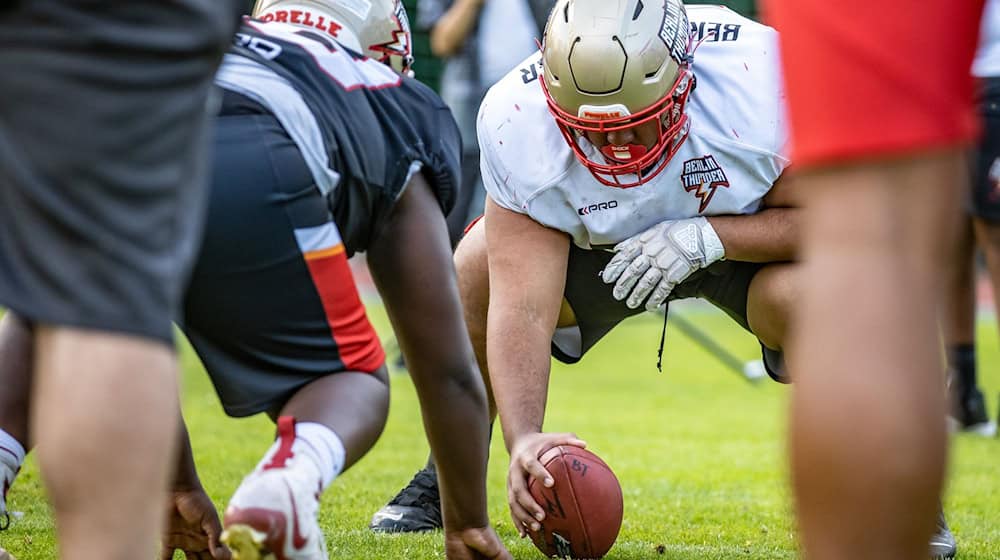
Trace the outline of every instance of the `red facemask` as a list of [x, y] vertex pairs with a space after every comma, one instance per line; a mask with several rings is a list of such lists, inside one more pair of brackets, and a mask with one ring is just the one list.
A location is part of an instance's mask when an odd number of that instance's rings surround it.
[[[577, 116], [564, 110], [557, 105], [547, 90], [544, 79], [540, 80], [550, 110], [567, 142], [580, 162], [604, 185], [620, 188], [630, 188], [644, 184], [663, 170], [686, 139], [690, 127], [685, 108], [690, 93], [694, 87], [694, 77], [689, 68], [681, 67], [674, 83], [663, 99], [634, 114], [599, 118]], [[628, 129], [651, 121], [657, 122], [657, 140], [652, 147], [630, 144], [623, 146], [606, 145], [600, 149], [605, 161], [599, 162], [589, 159], [578, 144], [578, 136], [591, 132], [602, 134]]]

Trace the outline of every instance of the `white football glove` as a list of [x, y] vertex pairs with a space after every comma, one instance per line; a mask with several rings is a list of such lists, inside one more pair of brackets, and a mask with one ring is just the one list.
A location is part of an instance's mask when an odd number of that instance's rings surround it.
[[601, 273], [604, 283], [616, 282], [612, 294], [618, 301], [627, 298], [626, 303], [630, 308], [637, 308], [649, 295], [645, 309], [652, 311], [664, 303], [674, 287], [696, 271], [724, 258], [725, 252], [722, 243], [711, 224], [703, 217], [664, 221], [618, 244], [615, 248], [616, 254]]

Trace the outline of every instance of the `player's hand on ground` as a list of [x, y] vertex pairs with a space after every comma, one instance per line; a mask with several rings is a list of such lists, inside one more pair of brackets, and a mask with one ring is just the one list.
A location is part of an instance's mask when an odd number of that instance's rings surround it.
[[613, 296], [618, 300], [626, 299], [626, 304], [631, 308], [636, 308], [645, 300], [647, 310], [653, 311], [665, 302], [673, 289], [695, 271], [705, 267], [723, 258], [725, 254], [722, 243], [711, 224], [703, 216], [689, 219], [664, 221], [618, 244], [615, 248], [616, 254], [601, 273], [603, 281], [610, 284], [614, 281]]
[[446, 559], [451, 560], [512, 560], [512, 556], [505, 547], [492, 527], [483, 527], [455, 531], [445, 530], [445, 537]]
[[219, 539], [222, 529], [216, 508], [202, 488], [171, 492], [168, 501], [167, 525], [163, 537], [160, 556], [160, 560], [171, 560], [176, 549], [184, 553], [186, 560], [231, 560], [230, 550], [222, 544]]
[[532, 476], [550, 488], [554, 483], [553, 478], [538, 459], [545, 451], [560, 445], [570, 445], [585, 448], [587, 444], [572, 433], [529, 433], [518, 437], [511, 445], [510, 462], [507, 481], [508, 493], [508, 500], [514, 525], [523, 539], [530, 531], [540, 530], [540, 523], [545, 517], [544, 509], [534, 500], [528, 489], [529, 480]]

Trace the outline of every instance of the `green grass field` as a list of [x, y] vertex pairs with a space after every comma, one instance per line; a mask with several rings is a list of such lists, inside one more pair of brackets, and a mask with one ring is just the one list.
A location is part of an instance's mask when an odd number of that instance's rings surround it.
[[[784, 456], [784, 429], [788, 388], [768, 381], [756, 387], [745, 384], [678, 332], [668, 328], [663, 373], [655, 370], [660, 323], [654, 315], [625, 322], [578, 365], [554, 367], [546, 430], [575, 432], [617, 472], [625, 495], [625, 524], [609, 559], [765, 559], [797, 557]], [[365, 529], [372, 513], [401, 488], [425, 459], [427, 450], [412, 384], [406, 375], [394, 375], [390, 419], [380, 442], [360, 463], [341, 476], [324, 496], [321, 514], [331, 558], [443, 559], [440, 534], [377, 536]], [[220, 509], [269, 444], [274, 430], [266, 417], [238, 420], [226, 418], [196, 358], [187, 347], [183, 350], [184, 407], [202, 480]], [[959, 540], [962, 560], [1000, 559], [1000, 441], [964, 435], [955, 439], [946, 503], [950, 522]], [[0, 543], [21, 560], [56, 558], [53, 525], [35, 464], [30, 460], [10, 494], [10, 508], [24, 513], [7, 532], [0, 533]], [[519, 540], [506, 511], [504, 479], [507, 457], [497, 429], [488, 483], [491, 519], [516, 558], [542, 558], [528, 540]], [[992, 318], [979, 320], [980, 373], [994, 416], [1000, 389], [1000, 361], [996, 323]], [[744, 359], [757, 358], [756, 342], [720, 314], [695, 305], [684, 311]], [[370, 313], [384, 339], [390, 334], [381, 307], [373, 306]], [[462, 427], [456, 427], [454, 437], [462, 437]]]

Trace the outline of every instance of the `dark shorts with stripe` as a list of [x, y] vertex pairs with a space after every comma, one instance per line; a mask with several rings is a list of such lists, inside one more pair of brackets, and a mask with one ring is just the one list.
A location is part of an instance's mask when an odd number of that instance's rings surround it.
[[977, 217], [995, 224], [1000, 223], [1000, 78], [987, 78], [980, 83], [979, 113], [982, 124], [982, 136], [971, 158], [972, 166], [971, 172], [972, 182], [972, 214]]
[[35, 0], [0, 3], [0, 228], [0, 302], [33, 322], [125, 333], [172, 342], [172, 326], [200, 233], [206, 184], [205, 165], [213, 74], [236, 26], [241, 2], [232, 0], [116, 1]]
[[[327, 375], [345, 371], [374, 372], [384, 364], [384, 352], [362, 306], [339, 234], [324, 196], [319, 192], [297, 147], [274, 117], [246, 99], [247, 111], [216, 118], [214, 145], [214, 170], [203, 245], [184, 302], [183, 330], [207, 369], [228, 415], [245, 416], [275, 409], [306, 384]], [[237, 99], [241, 96], [226, 93], [226, 100]]]
[[[583, 250], [571, 244], [564, 297], [572, 309], [577, 321], [577, 326], [558, 330], [552, 345], [552, 356], [564, 363], [575, 363], [602, 338], [624, 319], [644, 312], [645, 308], [631, 309], [622, 301], [613, 298], [611, 286], [603, 282], [599, 275], [615, 253], [601, 250]], [[723, 311], [746, 330], [750, 331], [747, 316], [747, 299], [750, 283], [754, 276], [766, 264], [730, 261], [721, 261], [695, 273], [676, 287], [669, 297], [669, 301], [691, 298], [705, 299]], [[788, 382], [782, 352], [762, 347], [762, 357], [769, 375], [777, 381]]]

